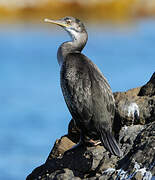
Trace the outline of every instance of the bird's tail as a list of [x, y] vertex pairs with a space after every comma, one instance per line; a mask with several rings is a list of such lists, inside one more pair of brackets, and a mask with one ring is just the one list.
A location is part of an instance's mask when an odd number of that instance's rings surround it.
[[100, 131], [101, 135], [101, 141], [106, 150], [107, 150], [112, 154], [120, 157], [122, 156], [122, 152], [119, 147], [115, 139], [111, 133], [109, 132], [102, 131], [101, 133]]

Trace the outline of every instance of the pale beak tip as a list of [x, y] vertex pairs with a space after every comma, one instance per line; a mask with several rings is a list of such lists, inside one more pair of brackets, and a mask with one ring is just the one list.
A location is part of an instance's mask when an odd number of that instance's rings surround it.
[[44, 22], [48, 22], [48, 19], [46, 18], [45, 17]]

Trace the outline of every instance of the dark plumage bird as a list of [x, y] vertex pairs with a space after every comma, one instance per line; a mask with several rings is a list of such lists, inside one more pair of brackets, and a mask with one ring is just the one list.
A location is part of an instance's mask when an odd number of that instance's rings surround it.
[[59, 48], [57, 54], [58, 62], [61, 68], [61, 86], [64, 98], [70, 112], [77, 126], [81, 132], [81, 142], [83, 143], [90, 139], [100, 139], [104, 147], [112, 154], [119, 156], [121, 156], [121, 152], [119, 148], [115, 139], [112, 134], [112, 126], [114, 117], [115, 109], [115, 105], [113, 95], [110, 87], [107, 81], [101, 72], [95, 64], [87, 57], [81, 53], [82, 50], [86, 44], [88, 37], [86, 30], [82, 22], [76, 18], [70, 17], [66, 17], [59, 20], [53, 20], [45, 19], [45, 21], [56, 24], [64, 28], [68, 32], [71, 37], [71, 41], [64, 42]]

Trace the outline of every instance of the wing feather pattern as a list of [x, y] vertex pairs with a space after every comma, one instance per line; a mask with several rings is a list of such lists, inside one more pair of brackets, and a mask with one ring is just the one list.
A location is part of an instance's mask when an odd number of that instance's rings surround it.
[[96, 65], [91, 62], [87, 57], [80, 53], [71, 53], [67, 55], [67, 56], [61, 68], [61, 85], [64, 97], [69, 110], [76, 123], [80, 129], [90, 137], [93, 133], [100, 138], [102, 143], [108, 151], [109, 151], [113, 154], [120, 156], [120, 150], [114, 138], [111, 133], [112, 126], [112, 122], [114, 118], [115, 106], [113, 95], [109, 85], [107, 81]]

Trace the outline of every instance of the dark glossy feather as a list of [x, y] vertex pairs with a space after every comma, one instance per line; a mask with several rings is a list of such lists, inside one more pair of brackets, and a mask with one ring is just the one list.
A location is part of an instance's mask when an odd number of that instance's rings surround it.
[[111, 133], [112, 122], [114, 118], [115, 106], [113, 95], [109, 85], [107, 81], [96, 65], [91, 62], [87, 57], [80, 53], [71, 53], [66, 56], [65, 60], [62, 65], [61, 70], [61, 85], [64, 97], [69, 110], [77, 125], [81, 130], [82, 134], [87, 137], [93, 138], [95, 139], [100, 138], [105, 148], [115, 155], [120, 155], [120, 151], [118, 146], [114, 138], [110, 133]]
[[104, 145], [105, 149], [108, 149], [106, 150], [110, 151], [110, 153], [120, 157], [122, 156], [122, 153], [118, 145], [117, 144], [116, 140], [115, 139], [111, 133], [109, 132], [107, 132], [103, 130], [103, 131], [100, 132], [101, 136], [101, 138], [100, 138], [103, 145]]

